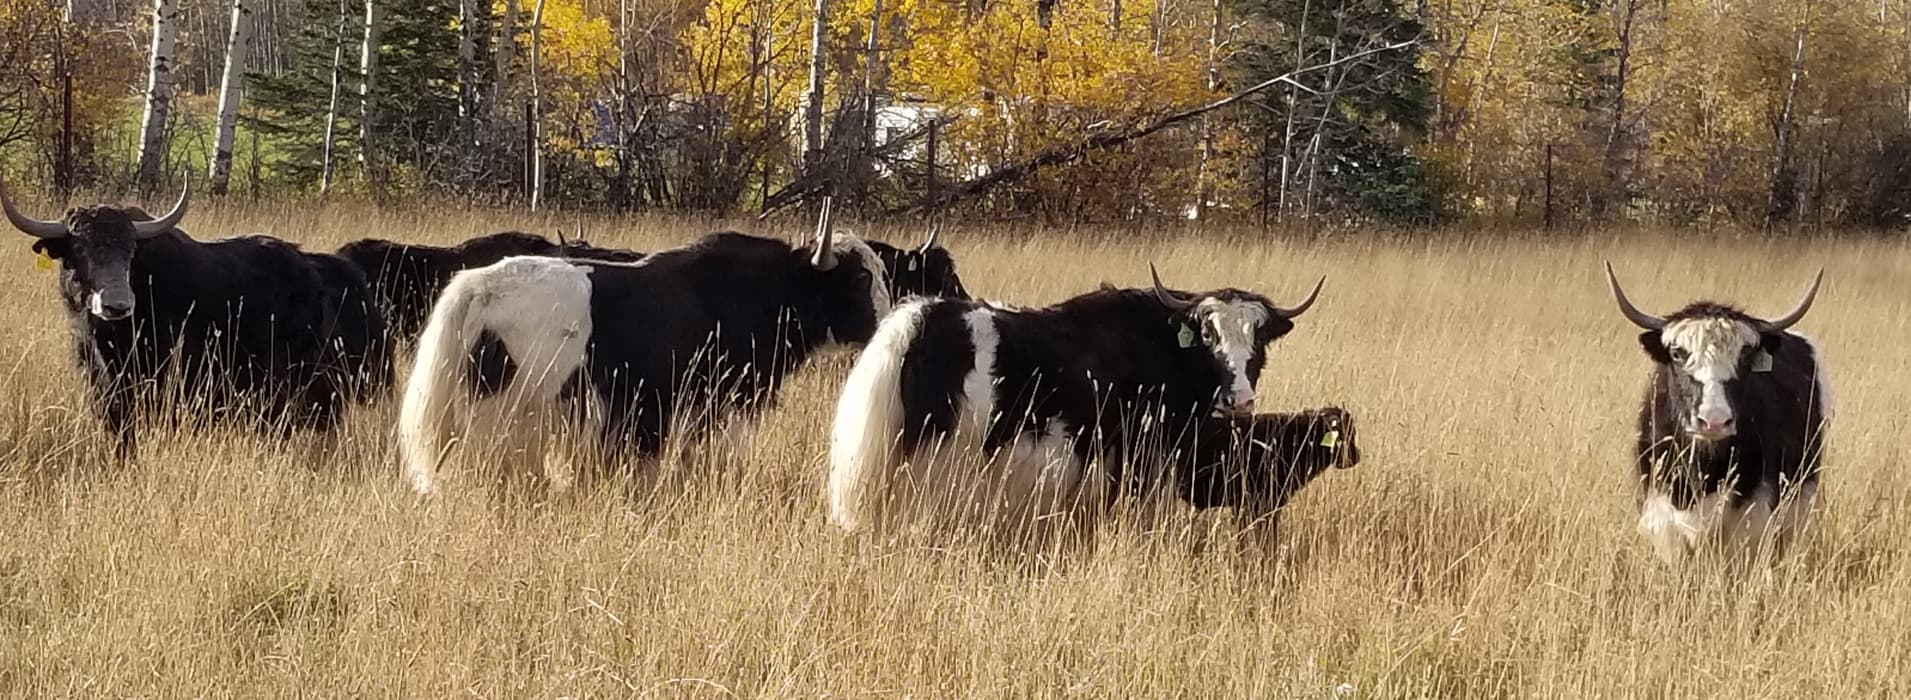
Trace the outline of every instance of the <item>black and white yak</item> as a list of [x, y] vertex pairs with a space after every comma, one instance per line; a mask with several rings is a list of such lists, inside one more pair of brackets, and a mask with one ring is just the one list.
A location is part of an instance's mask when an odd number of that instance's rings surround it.
[[[441, 297], [424, 332], [400, 409], [400, 432], [406, 475], [418, 494], [436, 490], [439, 464], [453, 436], [455, 406], [474, 394], [485, 410], [515, 415], [571, 399], [585, 407], [568, 415], [596, 432], [602, 457], [657, 455], [675, 427], [704, 429], [726, 414], [751, 413], [773, 402], [785, 378], [825, 344], [866, 342], [891, 304], [881, 260], [860, 238], [830, 232], [827, 202], [815, 242], [805, 246], [731, 232], [712, 234], [692, 244], [627, 264], [522, 256], [456, 274]], [[505, 377], [481, 376], [468, 353], [485, 336], [498, 338], [508, 354]]]
[[1665, 318], [1645, 313], [1629, 301], [1608, 263], [1608, 282], [1623, 315], [1645, 331], [1638, 338], [1656, 367], [1639, 415], [1636, 466], [1641, 487], [1639, 529], [1661, 559], [1676, 564], [1697, 552], [1724, 546], [1745, 554], [1745, 547], [1780, 552], [1809, 522], [1816, 497], [1830, 409], [1828, 381], [1820, 353], [1811, 340], [1789, 331], [1810, 309], [1824, 277], [1822, 271], [1796, 307], [1776, 320], [1760, 320], [1731, 307], [1709, 302], [1693, 303]]
[[922, 246], [910, 249], [903, 249], [880, 241], [872, 240], [865, 241], [882, 260], [889, 275], [889, 286], [891, 297], [898, 302], [914, 296], [966, 299], [971, 298], [957, 273], [953, 257], [949, 251], [938, 244], [940, 228], [935, 226]]
[[1267, 346], [1293, 329], [1293, 321], [1317, 300], [1321, 284], [1299, 306], [1285, 310], [1258, 294], [1230, 288], [1192, 294], [1166, 290], [1156, 275], [1152, 290], [1103, 288], [1042, 309], [1017, 309], [960, 300], [918, 300], [901, 306], [885, 320], [852, 369], [838, 403], [832, 433], [827, 497], [830, 522], [851, 531], [885, 520], [891, 509], [914, 500], [933, 517], [998, 523], [1014, 528], [1059, 512], [1105, 505], [1121, 487], [1155, 487], [1125, 482], [1146, 478], [1147, 470], [1123, 470], [1130, 457], [1138, 463], [1184, 447], [1212, 416], [1251, 416]]
[[359, 265], [395, 339], [414, 339], [429, 318], [432, 304], [457, 271], [490, 265], [512, 256], [552, 256], [626, 262], [640, 261], [644, 254], [633, 251], [598, 247], [581, 240], [561, 240], [555, 243], [537, 234], [509, 231], [479, 236], [450, 247], [402, 243], [376, 238], [361, 239], [340, 247], [337, 253]]
[[118, 456], [130, 459], [137, 451], [136, 419], [160, 409], [167, 398], [184, 399], [209, 412], [203, 418], [243, 417], [278, 430], [301, 427], [329, 430], [349, 402], [385, 388], [392, 379], [382, 320], [370, 300], [363, 274], [350, 262], [334, 255], [304, 252], [295, 244], [260, 235], [197, 242], [176, 228], [188, 209], [189, 187], [170, 212], [154, 221], [136, 209], [101, 205], [72, 207], [61, 221], [40, 221], [22, 215], [0, 187], [0, 203], [11, 225], [36, 239], [32, 249], [60, 263], [60, 285], [80, 365], [87, 375], [93, 409], [116, 439]]

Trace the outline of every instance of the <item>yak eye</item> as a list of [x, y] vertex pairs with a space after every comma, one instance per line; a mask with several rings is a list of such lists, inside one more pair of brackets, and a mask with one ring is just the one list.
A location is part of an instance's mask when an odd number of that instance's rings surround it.
[[1684, 363], [1690, 358], [1690, 352], [1682, 348], [1674, 347], [1669, 349], [1670, 358], [1677, 363]]

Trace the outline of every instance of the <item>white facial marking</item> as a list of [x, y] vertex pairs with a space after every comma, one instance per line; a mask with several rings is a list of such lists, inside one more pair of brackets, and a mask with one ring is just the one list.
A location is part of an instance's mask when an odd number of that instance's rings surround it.
[[1696, 318], [1672, 322], [1661, 333], [1661, 342], [1672, 355], [1680, 370], [1700, 385], [1700, 397], [1691, 423], [1684, 427], [1689, 431], [1711, 439], [1723, 438], [1734, 433], [1733, 412], [1724, 385], [1737, 378], [1739, 359], [1746, 349], [1759, 343], [1758, 332], [1746, 323], [1722, 318]]
[[99, 291], [95, 291], [88, 295], [88, 303], [89, 311], [95, 316], [104, 318], [104, 305], [102, 295]]
[[1230, 372], [1232, 380], [1228, 394], [1220, 399], [1223, 404], [1216, 407], [1218, 411], [1250, 412], [1255, 399], [1255, 386], [1249, 375], [1249, 365], [1255, 353], [1261, 350], [1257, 337], [1259, 328], [1270, 320], [1267, 309], [1259, 303], [1205, 299], [1196, 307], [1195, 316], [1203, 326], [1201, 333], [1203, 341]]

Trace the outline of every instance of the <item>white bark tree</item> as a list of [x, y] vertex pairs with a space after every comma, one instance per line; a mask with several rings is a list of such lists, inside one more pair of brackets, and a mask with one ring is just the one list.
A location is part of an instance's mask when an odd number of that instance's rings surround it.
[[217, 121], [214, 152], [209, 167], [211, 192], [220, 196], [227, 192], [231, 169], [237, 118], [244, 91], [244, 76], [254, 24], [252, 20], [252, 0], [233, 0], [232, 20], [222, 79]]
[[803, 167], [805, 176], [815, 175], [821, 167], [824, 153], [823, 104], [827, 57], [825, 47], [829, 20], [830, 0], [815, 0], [808, 83], [805, 99], [803, 123], [804, 150]]
[[365, 22], [361, 58], [360, 105], [361, 109], [359, 155], [365, 172], [367, 184], [375, 196], [380, 195], [380, 180], [376, 166], [375, 118], [376, 114], [376, 80], [379, 64], [381, 41], [381, 17], [377, 0], [365, 0]]
[[[1194, 215], [1195, 220], [1207, 220], [1208, 208], [1212, 195], [1211, 173], [1215, 147], [1214, 128], [1211, 118], [1207, 115], [1202, 115], [1200, 127], [1200, 145], [1197, 172], [1197, 188]], [[1210, 93], [1218, 91], [1220, 84], [1218, 54], [1221, 41], [1222, 13], [1222, 0], [1213, 0], [1210, 30], [1206, 49], [1205, 66], [1205, 86]]]
[[531, 154], [532, 159], [530, 209], [534, 212], [540, 209], [543, 197], [544, 143], [541, 123], [544, 110], [541, 86], [541, 39], [545, 6], [545, 0], [537, 0], [530, 30], [530, 72], [532, 97], [531, 124], [527, 125], [532, 137]]
[[335, 48], [330, 77], [330, 96], [325, 122], [322, 146], [322, 170], [319, 195], [324, 198], [328, 193], [334, 177], [334, 146], [341, 91], [341, 76], [344, 64], [345, 34], [350, 14], [348, 5], [344, 0], [340, 0], [335, 36]]
[[140, 147], [136, 177], [138, 185], [144, 191], [155, 189], [165, 156], [167, 129], [172, 103], [172, 73], [174, 68], [180, 4], [177, 0], [155, 0], [147, 95], [141, 130]]

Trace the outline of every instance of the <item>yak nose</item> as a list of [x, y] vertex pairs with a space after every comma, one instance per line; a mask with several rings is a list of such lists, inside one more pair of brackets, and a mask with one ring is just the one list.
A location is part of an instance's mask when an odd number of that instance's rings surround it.
[[1735, 433], [1735, 418], [1725, 418], [1721, 420], [1714, 420], [1701, 418], [1696, 420], [1697, 428], [1696, 432], [1701, 437], [1711, 440], [1716, 440], [1731, 436]]
[[1256, 404], [1255, 399], [1251, 397], [1238, 399], [1228, 402], [1223, 408], [1221, 412], [1230, 415], [1238, 417], [1245, 417], [1252, 416]]
[[120, 298], [109, 298], [103, 294], [97, 292], [90, 296], [90, 311], [96, 316], [104, 320], [111, 321], [121, 320], [131, 315], [134, 305], [132, 299]]

